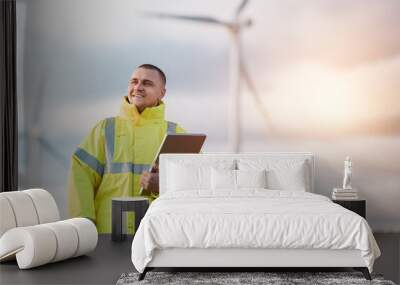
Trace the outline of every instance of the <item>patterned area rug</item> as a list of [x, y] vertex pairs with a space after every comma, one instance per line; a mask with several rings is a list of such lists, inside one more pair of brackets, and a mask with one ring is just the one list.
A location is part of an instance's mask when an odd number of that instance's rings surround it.
[[363, 284], [396, 285], [392, 281], [384, 280], [381, 275], [372, 275], [373, 281], [366, 280], [361, 272], [148, 272], [144, 280], [138, 281], [139, 273], [134, 273], [122, 274], [116, 284], [118, 285], [149, 284], [155, 284], [159, 285], [168, 284], [177, 284], [181, 285], [186, 284], [221, 284], [225, 285], [238, 284], [265, 284], [272, 285], [313, 284], [345, 285], [348, 284]]

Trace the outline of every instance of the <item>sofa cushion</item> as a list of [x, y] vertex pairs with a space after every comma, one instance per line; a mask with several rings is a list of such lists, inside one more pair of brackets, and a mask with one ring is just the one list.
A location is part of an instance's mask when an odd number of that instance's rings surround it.
[[0, 261], [8, 260], [16, 258], [18, 265], [20, 269], [27, 269], [81, 255], [85, 254], [91, 251], [96, 247], [98, 239], [97, 229], [93, 223], [89, 219], [83, 218], [74, 218], [68, 220], [51, 223], [25, 227], [19, 227], [8, 230], [0, 239]]

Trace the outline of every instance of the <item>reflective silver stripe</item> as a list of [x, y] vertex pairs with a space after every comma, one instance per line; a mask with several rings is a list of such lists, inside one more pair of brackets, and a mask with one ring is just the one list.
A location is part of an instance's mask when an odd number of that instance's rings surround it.
[[105, 135], [106, 155], [106, 164], [108, 165], [112, 163], [114, 155], [114, 142], [115, 126], [115, 122], [114, 118], [108, 118], [107, 120], [106, 118]]
[[169, 121], [166, 122], [168, 123], [167, 130], [167, 134], [175, 134], [176, 132], [176, 130], [177, 124]]
[[112, 174], [119, 173], [124, 173], [131, 172], [135, 174], [142, 174], [143, 171], [149, 171], [151, 165], [149, 164], [135, 164], [129, 162], [125, 163], [112, 163], [106, 166], [106, 173], [114, 173]]
[[78, 147], [74, 154], [75, 155], [83, 162], [86, 164], [93, 170], [101, 176], [103, 176], [104, 170], [104, 165], [98, 161], [95, 157], [90, 154], [83, 149]]
[[[144, 170], [149, 171], [151, 164], [136, 164], [129, 162], [113, 162], [114, 154], [114, 149], [115, 127], [115, 119], [113, 118], [106, 119], [105, 134], [105, 145], [106, 159], [106, 163], [105, 170], [103, 166], [103, 172], [116, 174], [117, 173], [127, 173], [131, 172], [135, 174], [141, 174]], [[168, 133], [176, 133], [176, 124], [168, 121]]]
[[133, 168], [133, 173], [140, 174], [144, 171], [150, 171], [151, 165], [152, 164], [134, 164], [132, 170]]

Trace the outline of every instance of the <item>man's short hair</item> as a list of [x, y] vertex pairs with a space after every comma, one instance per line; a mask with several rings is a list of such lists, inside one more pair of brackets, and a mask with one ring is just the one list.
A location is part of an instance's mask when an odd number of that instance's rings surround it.
[[166, 77], [164, 73], [161, 69], [154, 65], [150, 64], [143, 64], [137, 67], [139, 68], [143, 68], [147, 69], [156, 70], [159, 74], [160, 75], [162, 80], [165, 86], [166, 84]]

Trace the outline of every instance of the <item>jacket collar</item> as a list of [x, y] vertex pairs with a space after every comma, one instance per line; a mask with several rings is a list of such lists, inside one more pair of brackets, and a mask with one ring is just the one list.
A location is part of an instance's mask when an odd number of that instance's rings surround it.
[[145, 108], [145, 110], [141, 113], [139, 113], [135, 105], [129, 103], [127, 96], [122, 97], [122, 103], [120, 109], [120, 117], [131, 120], [133, 120], [136, 124], [144, 120], [151, 120], [164, 119], [165, 105], [161, 100], [161, 102], [158, 106]]

